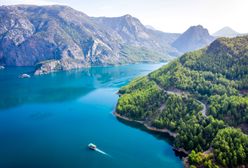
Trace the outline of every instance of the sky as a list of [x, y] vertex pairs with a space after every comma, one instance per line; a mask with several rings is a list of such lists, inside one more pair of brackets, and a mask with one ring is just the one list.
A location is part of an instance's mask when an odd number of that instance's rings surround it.
[[115, 17], [130, 14], [135, 17], [136, 17], [145, 25], [150, 25], [159, 30], [166, 32], [182, 33], [188, 28], [193, 25], [202, 25], [209, 30], [211, 34], [222, 28], [228, 26], [241, 33], [248, 33], [248, 23], [247, 19], [248, 13], [248, 0], [0, 0], [0, 5], [26, 4], [45, 5], [59, 4], [66, 5], [83, 12], [90, 16], [98, 16]]

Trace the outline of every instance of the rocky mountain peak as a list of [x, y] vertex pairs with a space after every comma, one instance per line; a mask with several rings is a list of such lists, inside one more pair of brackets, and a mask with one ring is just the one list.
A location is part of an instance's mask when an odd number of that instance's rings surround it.
[[123, 15], [122, 17], [128, 19], [134, 18], [129, 14], [125, 14], [127, 15]]
[[192, 26], [185, 31], [184, 34], [184, 35], [188, 35], [187, 34], [189, 35], [198, 36], [210, 36], [210, 35], [207, 29], [205, 28], [201, 25], [196, 25], [198, 26]]
[[206, 46], [211, 43], [214, 39], [209, 33], [207, 29], [200, 25], [196, 25], [198, 26], [192, 26], [185, 31], [172, 45], [180, 51], [182, 52], [186, 52], [195, 50]]

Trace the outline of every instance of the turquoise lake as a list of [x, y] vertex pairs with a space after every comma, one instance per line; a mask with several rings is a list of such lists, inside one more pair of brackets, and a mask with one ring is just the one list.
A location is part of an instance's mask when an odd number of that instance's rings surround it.
[[[40, 76], [33, 76], [28, 79], [19, 79], [18, 76], [22, 73], [30, 73], [34, 70], [28, 67], [24, 68], [7, 68], [0, 71], [0, 168], [106, 168], [179, 168], [183, 167], [182, 161], [173, 151], [168, 139], [162, 135], [149, 133], [140, 126], [120, 121], [112, 114], [115, 108], [118, 98], [117, 92], [120, 87], [125, 85], [136, 77], [144, 75], [162, 66], [162, 64], [137, 64], [112, 67], [95, 67], [81, 70], [66, 72], [60, 72], [52, 74]], [[86, 147], [90, 143], [94, 143], [101, 150], [109, 155], [90, 150]]]

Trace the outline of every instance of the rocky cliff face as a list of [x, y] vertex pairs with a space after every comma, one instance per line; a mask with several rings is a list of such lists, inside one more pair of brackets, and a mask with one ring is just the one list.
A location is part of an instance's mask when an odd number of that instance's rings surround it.
[[205, 47], [211, 43], [215, 38], [210, 35], [207, 29], [204, 28], [200, 25], [196, 26], [193, 26], [191, 27], [187, 30], [180, 36], [179, 35], [178, 39], [173, 42], [172, 45], [174, 47], [180, 51], [184, 53], [185, 52], [196, 50], [201, 48]]
[[133, 17], [130, 15], [123, 15], [125, 16], [111, 18], [105, 17], [93, 18], [99, 23], [100, 23], [109, 29], [111, 29], [119, 35], [124, 44], [139, 47], [145, 47], [149, 49], [157, 51], [161, 53], [166, 53], [167, 55], [176, 56], [180, 55], [180, 54], [176, 49], [171, 46], [171, 43], [176, 40], [179, 36], [181, 34], [173, 33], [167, 33], [151, 29], [148, 28], [141, 23], [138, 19]]
[[[37, 64], [38, 69], [36, 74], [48, 73], [54, 71], [85, 67], [93, 65], [107, 65], [127, 63], [131, 63], [141, 61], [166, 61], [170, 55], [178, 55], [177, 51], [169, 45], [178, 35], [149, 30], [142, 25], [139, 20], [129, 15], [116, 18], [92, 18], [83, 13], [66, 6], [60, 6], [56, 5], [50, 6], [41, 6], [20, 5], [16, 6], [0, 6], [0, 64], [10, 66], [33, 66]], [[163, 35], [165, 39], [158, 40]], [[164, 40], [168, 37], [169, 40]], [[127, 50], [129, 52], [122, 52]]]
[[[120, 63], [119, 54], [118, 55], [119, 49], [118, 36], [112, 35], [110, 31], [102, 29], [96, 24], [86, 15], [71, 8], [64, 6], [48, 6], [44, 7], [34, 6], [4, 6], [0, 8], [0, 28], [0, 60], [2, 64], [18, 66], [32, 66], [43, 61], [50, 60], [50, 62], [59, 60], [60, 65], [62, 69], [71, 69], [76, 61], [81, 67], [91, 65]], [[45, 65], [49, 65], [47, 61]]]

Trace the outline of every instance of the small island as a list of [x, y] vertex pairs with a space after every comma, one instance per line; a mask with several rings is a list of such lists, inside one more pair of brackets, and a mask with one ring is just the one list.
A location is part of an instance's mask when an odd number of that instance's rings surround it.
[[178, 59], [168, 64], [144, 77], [137, 78], [130, 83], [119, 90], [120, 97], [116, 109], [115, 115], [120, 118], [132, 121], [137, 121], [145, 125], [148, 129], [160, 131], [164, 130], [171, 135], [174, 139], [173, 145], [178, 151], [182, 151], [189, 155], [184, 160], [186, 167], [207, 167], [211, 168], [248, 166], [248, 131], [248, 98], [247, 94], [248, 82], [248, 51], [246, 47], [248, 44], [248, 36], [243, 36], [234, 38], [220, 38], [211, 43], [208, 47], [192, 52], [187, 53]]

